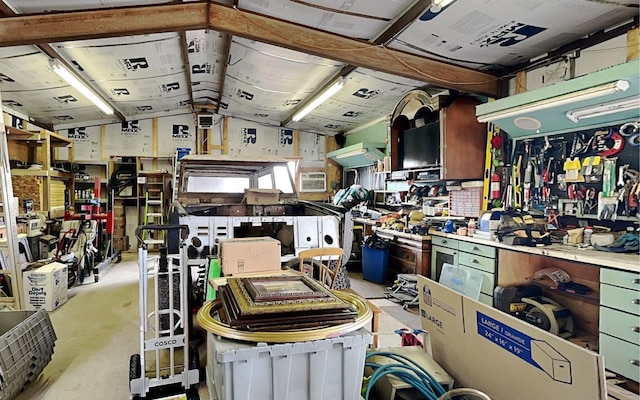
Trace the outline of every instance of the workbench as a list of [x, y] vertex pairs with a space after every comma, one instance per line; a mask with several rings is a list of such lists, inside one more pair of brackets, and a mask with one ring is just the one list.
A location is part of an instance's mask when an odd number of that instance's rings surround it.
[[[575, 333], [570, 341], [605, 355], [605, 368], [637, 382], [640, 372], [640, 255], [616, 253], [578, 248], [574, 246], [557, 244], [541, 247], [513, 246], [484, 239], [432, 232], [433, 255], [443, 253], [439, 260], [432, 263], [431, 279], [437, 280], [438, 269], [444, 256], [448, 256], [447, 262], [462, 268], [474, 268], [482, 271], [484, 278], [480, 301], [491, 305], [492, 287], [535, 284], [543, 288], [544, 296], [551, 298], [570, 310], [575, 324]], [[574, 282], [588, 286], [592, 291], [587, 294], [577, 294], [559, 291], [552, 280], [531, 281], [537, 271], [554, 266], [566, 271]]]

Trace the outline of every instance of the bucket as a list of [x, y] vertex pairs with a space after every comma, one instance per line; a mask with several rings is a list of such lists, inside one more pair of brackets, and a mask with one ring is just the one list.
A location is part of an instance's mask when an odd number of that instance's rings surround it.
[[384, 283], [386, 279], [388, 261], [389, 249], [378, 249], [367, 246], [363, 246], [362, 253], [362, 263], [363, 279], [377, 283]]

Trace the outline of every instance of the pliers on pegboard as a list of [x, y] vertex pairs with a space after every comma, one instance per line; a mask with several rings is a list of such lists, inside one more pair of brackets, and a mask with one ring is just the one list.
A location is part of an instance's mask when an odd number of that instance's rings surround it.
[[586, 190], [584, 199], [583, 204], [583, 214], [592, 215], [597, 214], [597, 208], [598, 204], [597, 197], [597, 192], [594, 188], [590, 188]]

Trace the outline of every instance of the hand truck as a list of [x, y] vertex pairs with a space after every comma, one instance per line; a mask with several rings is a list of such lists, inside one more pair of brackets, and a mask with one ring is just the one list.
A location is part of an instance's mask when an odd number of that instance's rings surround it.
[[[191, 312], [188, 302], [191, 284], [186, 250], [183, 240], [179, 239], [178, 254], [168, 255], [165, 247], [160, 249], [160, 256], [149, 259], [147, 253], [147, 244], [142, 238], [142, 232], [154, 230], [179, 230], [181, 234], [177, 238], [188, 237], [188, 225], [141, 225], [136, 228], [135, 234], [140, 245], [138, 251], [139, 285], [140, 353], [131, 355], [129, 369], [129, 387], [134, 400], [150, 398], [164, 398], [168, 395], [175, 395], [176, 390], [181, 394], [180, 399], [199, 399], [197, 388], [200, 376], [199, 369], [200, 364], [197, 349], [189, 350], [189, 334], [191, 326]], [[149, 268], [148, 261], [154, 261], [154, 266]]]

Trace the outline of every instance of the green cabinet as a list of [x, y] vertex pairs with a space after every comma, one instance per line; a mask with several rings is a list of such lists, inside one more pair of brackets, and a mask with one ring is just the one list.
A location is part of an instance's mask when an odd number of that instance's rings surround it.
[[599, 342], [600, 354], [604, 355], [606, 368], [636, 381], [640, 375], [640, 273], [602, 268], [600, 274]]
[[464, 270], [482, 274], [482, 282], [479, 301], [492, 307], [493, 303], [493, 291], [495, 286], [497, 265], [496, 261], [497, 255], [495, 247], [475, 243], [447, 237], [432, 236], [431, 280], [439, 281], [444, 263], [450, 264]]

